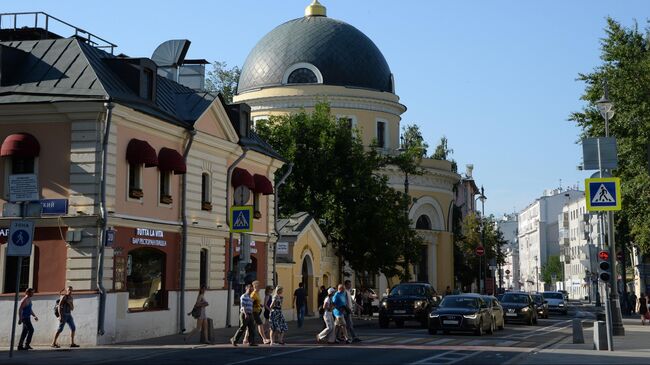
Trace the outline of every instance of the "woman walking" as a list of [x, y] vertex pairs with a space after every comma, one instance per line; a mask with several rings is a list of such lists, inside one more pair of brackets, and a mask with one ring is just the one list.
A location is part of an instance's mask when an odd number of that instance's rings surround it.
[[334, 307], [332, 301], [332, 297], [336, 291], [334, 288], [329, 288], [327, 291], [327, 295], [324, 300], [321, 307], [323, 311], [323, 317], [326, 327], [326, 328], [317, 335], [317, 343], [325, 343], [331, 344], [335, 343], [334, 319], [333, 316], [332, 311]]
[[284, 338], [285, 333], [288, 329], [288, 326], [282, 312], [283, 290], [282, 286], [277, 286], [274, 293], [270, 307], [271, 309], [270, 318], [271, 322], [270, 341], [270, 345], [273, 346], [280, 344], [281, 345], [285, 345]]
[[[265, 334], [269, 333], [270, 329], [270, 320], [271, 306], [273, 294], [273, 286], [266, 286], [265, 291], [263, 317], [264, 315], [264, 332]], [[270, 335], [267, 338], [269, 344], [271, 342]]]
[[192, 330], [183, 338], [186, 343], [194, 334], [198, 332], [203, 334], [203, 339], [202, 343], [209, 344], [208, 337], [208, 323], [205, 308], [210, 304], [205, 300], [204, 295], [206, 288], [205, 286], [202, 286], [199, 291], [193, 310], [189, 314], [197, 319], [197, 323], [196, 327]]
[[637, 309], [637, 313], [639, 313], [641, 320], [642, 325], [645, 325], [646, 315], [648, 313], [648, 309], [646, 296], [643, 292], [638, 300]]
[[34, 313], [32, 309], [32, 304], [31, 297], [33, 296], [34, 292], [33, 288], [29, 288], [25, 291], [25, 295], [20, 303], [19, 312], [19, 320], [18, 325], [22, 324], [23, 326], [18, 345], [17, 350], [31, 350], [32, 348], [30, 345], [34, 330], [33, 326], [31, 322], [32, 315], [37, 322], [38, 318]]

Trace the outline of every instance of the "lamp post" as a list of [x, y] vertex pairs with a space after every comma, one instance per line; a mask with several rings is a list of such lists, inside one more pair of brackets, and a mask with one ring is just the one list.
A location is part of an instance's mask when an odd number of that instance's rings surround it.
[[[607, 211], [607, 223], [609, 254], [609, 258], [612, 274], [610, 277], [610, 285], [609, 300], [608, 304], [612, 314], [611, 322], [612, 324], [612, 331], [614, 335], [624, 335], [625, 333], [622, 321], [621, 311], [618, 294], [616, 262], [616, 257], [617, 253], [615, 248], [614, 225], [614, 215], [612, 211]], [[601, 115], [605, 121], [605, 137], [609, 137], [609, 119], [613, 117], [614, 113], [613, 104], [608, 97], [608, 89], [607, 80], [604, 81], [604, 94], [602, 98], [597, 101], [597, 107]], [[608, 170], [600, 168], [599, 171], [600, 177], [603, 177], [603, 172], [609, 172]], [[625, 275], [625, 270], [622, 274]]]
[[536, 254], [534, 257], [535, 264], [536, 282], [536, 291], [539, 292], [539, 276], [540, 278], [539, 269], [539, 258]]
[[[483, 186], [481, 186], [481, 195], [475, 199], [475, 205], [477, 200], [480, 200], [482, 204], [481, 215], [480, 227], [481, 231], [481, 246], [485, 247], [484, 246], [484, 204], [487, 199], [485, 195]], [[482, 256], [479, 256], [479, 292], [484, 295], [484, 283], [483, 278], [484, 274], [482, 265], [483, 259], [482, 261]]]

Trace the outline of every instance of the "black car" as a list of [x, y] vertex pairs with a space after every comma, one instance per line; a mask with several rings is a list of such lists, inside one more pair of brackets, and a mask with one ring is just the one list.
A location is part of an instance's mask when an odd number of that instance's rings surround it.
[[544, 299], [542, 295], [540, 294], [531, 294], [537, 308], [538, 317], [541, 318], [548, 318], [549, 316], [549, 312], [548, 301]]
[[495, 327], [500, 330], [503, 330], [505, 326], [505, 314], [503, 308], [497, 297], [487, 295], [483, 297], [489, 308], [492, 315], [492, 318], [495, 324]]
[[527, 293], [506, 293], [503, 297], [501, 303], [505, 313], [505, 323], [517, 321], [532, 325], [537, 323], [538, 314], [533, 298]]
[[487, 303], [481, 295], [475, 294], [462, 294], [460, 295], [449, 295], [443, 298], [440, 304], [433, 309], [429, 315], [428, 330], [429, 334], [436, 334], [439, 330], [446, 334], [452, 331], [469, 332], [473, 332], [477, 335], [481, 335], [485, 332], [492, 334], [495, 329], [495, 323], [493, 320], [492, 312]]
[[427, 318], [436, 301], [435, 292], [434, 288], [428, 283], [401, 283], [392, 288], [388, 296], [381, 301], [379, 311], [379, 324], [380, 328], [388, 328], [390, 321], [394, 321], [398, 327], [402, 327], [405, 321], [419, 321], [423, 328], [427, 326]]

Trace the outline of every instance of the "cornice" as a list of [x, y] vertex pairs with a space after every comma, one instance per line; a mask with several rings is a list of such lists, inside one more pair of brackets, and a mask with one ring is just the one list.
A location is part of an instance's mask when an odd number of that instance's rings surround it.
[[288, 109], [311, 108], [321, 101], [328, 101], [332, 109], [356, 109], [388, 113], [398, 117], [407, 110], [404, 105], [396, 102], [366, 97], [357, 97], [345, 95], [294, 95], [292, 96], [273, 96], [254, 98], [242, 100], [251, 106], [251, 112], [257, 112], [270, 111], [278, 109]]

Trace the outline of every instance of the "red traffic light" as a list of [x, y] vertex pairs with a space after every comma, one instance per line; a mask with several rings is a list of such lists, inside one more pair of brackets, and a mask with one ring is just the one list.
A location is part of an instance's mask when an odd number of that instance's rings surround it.
[[606, 251], [599, 251], [598, 256], [599, 259], [605, 261], [609, 259], [609, 253]]

